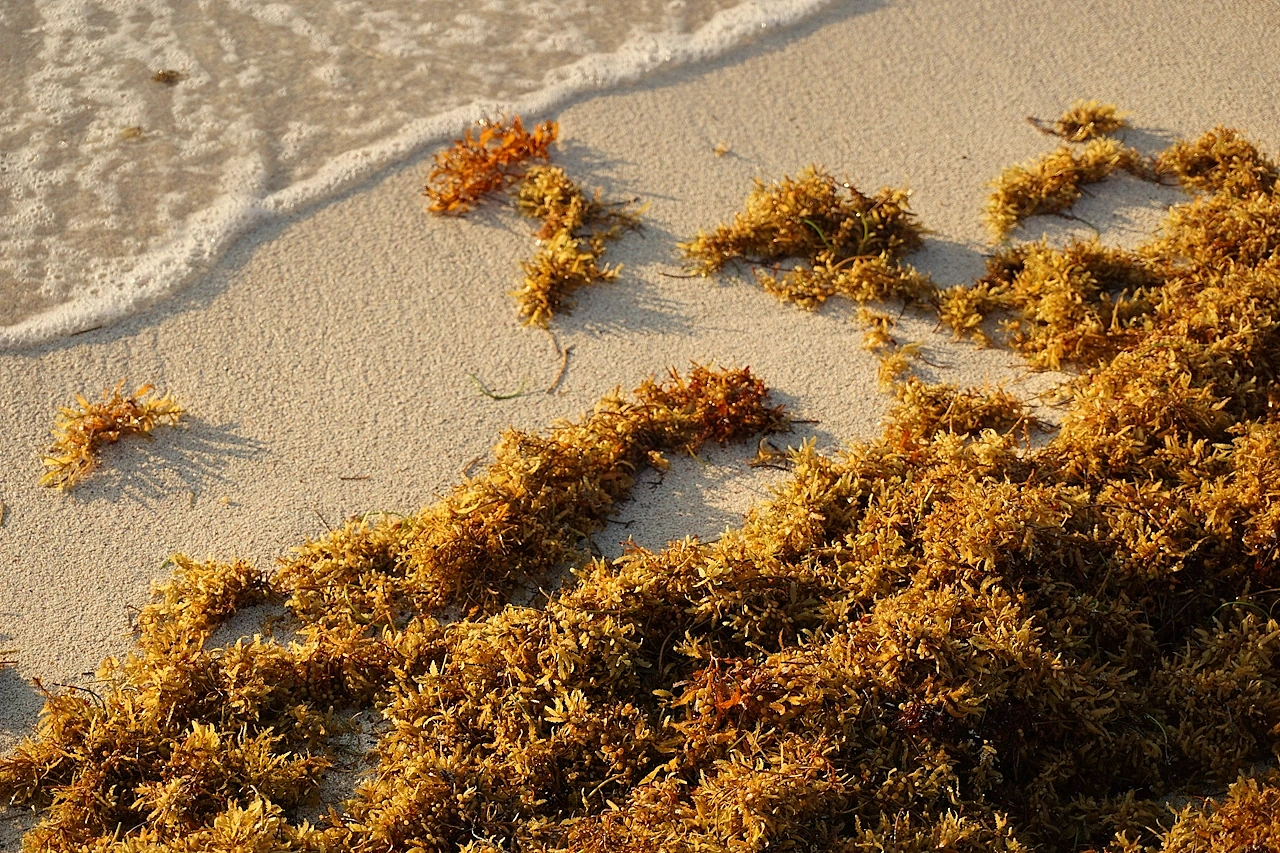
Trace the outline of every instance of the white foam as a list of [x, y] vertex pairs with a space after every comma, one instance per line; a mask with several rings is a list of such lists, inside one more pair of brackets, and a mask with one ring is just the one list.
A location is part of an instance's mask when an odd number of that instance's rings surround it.
[[[250, 0], [232, 0], [204, 29], [192, 34], [191, 21], [202, 20], [199, 0], [25, 0], [16, 23], [37, 22], [15, 59], [25, 71], [23, 86], [0, 99], [0, 242], [0, 293], [39, 293], [42, 309], [0, 327], [0, 348], [13, 348], [116, 321], [176, 292], [228, 248], [237, 237], [267, 218], [292, 213], [448, 138], [476, 119], [505, 113], [544, 114], [578, 93], [632, 81], [663, 67], [712, 58], [772, 27], [790, 26], [828, 0], [625, 0], [610, 17], [595, 14], [583, 3], [522, 0], [395, 2], [301, 0], [263, 5]], [[184, 77], [175, 87], [149, 80], [161, 68], [177, 69]], [[523, 80], [525, 91], [513, 97], [493, 97]]]

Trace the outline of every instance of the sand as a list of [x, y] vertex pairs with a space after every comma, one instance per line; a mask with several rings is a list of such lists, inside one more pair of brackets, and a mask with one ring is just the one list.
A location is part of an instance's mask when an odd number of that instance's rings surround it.
[[[912, 262], [948, 285], [976, 276], [989, 246], [979, 217], [987, 183], [1005, 166], [1053, 147], [1024, 117], [1052, 117], [1077, 96], [1113, 101], [1133, 114], [1127, 140], [1148, 152], [1222, 122], [1238, 128], [1272, 154], [1280, 147], [1279, 7], [1257, 3], [1064, 3], [1045, 0], [840, 3], [799, 28], [770, 35], [710, 65], [674, 70], [629, 88], [583, 98], [554, 113], [563, 131], [557, 162], [584, 183], [649, 202], [644, 231], [616, 244], [609, 257], [626, 265], [620, 281], [581, 293], [576, 310], [553, 321], [551, 335], [519, 325], [512, 297], [518, 259], [532, 252], [530, 228], [503, 207], [487, 207], [465, 221], [426, 216], [419, 196], [427, 154], [309, 212], [253, 233], [180, 295], [125, 322], [20, 352], [0, 353], [0, 502], [0, 649], [13, 649], [17, 667], [0, 673], [0, 750], [31, 729], [41, 702], [32, 683], [90, 686], [100, 658], [127, 649], [130, 610], [142, 605], [171, 552], [269, 565], [289, 548], [357, 513], [414, 510], [453, 485], [509, 424], [530, 430], [582, 412], [605, 392], [692, 361], [751, 367], [803, 423], [778, 445], [814, 438], [822, 449], [874, 434], [888, 404], [849, 304], [838, 299], [814, 314], [778, 303], [748, 280], [683, 278], [674, 243], [733, 214], [756, 176], [776, 178], [816, 161], [868, 191], [885, 184], [911, 186], [913, 206], [932, 233]], [[739, 445], [676, 461], [667, 475], [646, 474], [615, 524], [594, 538], [601, 553], [615, 555], [626, 536], [651, 547], [687, 533], [707, 537], [735, 523], [779, 474], [746, 466], [756, 448]], [[170, 389], [191, 411], [187, 427], [110, 448], [99, 473], [67, 495], [39, 487], [40, 457], [57, 406], [125, 378]], [[924, 343], [928, 378], [971, 384], [1002, 381], [1028, 395], [1050, 386], [1055, 377], [1032, 374], [1009, 352], [952, 343], [927, 320], [907, 314], [900, 338]], [[1114, 243], [1132, 244], [1181, 193], [1122, 178], [1101, 186], [1075, 209]], [[1016, 236], [1062, 235], [1070, 223], [1038, 218]], [[573, 347], [561, 383], [546, 394], [561, 365], [554, 347]], [[527, 391], [515, 399], [494, 400], [478, 392], [475, 379], [499, 392]], [[0, 828], [1, 850], [14, 830]]]

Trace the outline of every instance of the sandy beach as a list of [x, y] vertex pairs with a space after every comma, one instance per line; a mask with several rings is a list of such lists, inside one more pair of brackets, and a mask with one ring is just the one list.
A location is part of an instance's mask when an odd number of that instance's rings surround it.
[[[170, 552], [270, 565], [289, 549], [358, 513], [414, 511], [459, 481], [463, 470], [481, 463], [503, 427], [535, 429], [581, 413], [606, 392], [693, 362], [750, 367], [803, 424], [774, 443], [795, 444], [812, 437], [823, 450], [873, 435], [888, 405], [849, 302], [837, 298], [815, 313], [782, 304], [744, 277], [685, 278], [675, 244], [732, 216], [757, 177], [770, 181], [815, 162], [869, 191], [885, 185], [910, 187], [912, 207], [930, 232], [910, 263], [948, 285], [978, 276], [990, 244], [979, 217], [988, 184], [1002, 169], [1054, 147], [1025, 117], [1054, 117], [1076, 97], [1112, 101], [1131, 115], [1127, 141], [1146, 154], [1222, 123], [1237, 128], [1272, 156], [1280, 145], [1280, 8], [1263, 3], [1066, 3], [1043, 0], [842, 2], [794, 29], [770, 35], [711, 64], [671, 71], [627, 88], [581, 98], [552, 114], [562, 130], [554, 160], [585, 185], [648, 203], [642, 232], [623, 237], [608, 256], [625, 267], [618, 281], [580, 292], [575, 310], [552, 321], [550, 333], [520, 325], [510, 293], [534, 244], [528, 224], [503, 205], [489, 205], [464, 220], [426, 215], [420, 194], [430, 152], [329, 203], [248, 236], [180, 295], [117, 324], [0, 357], [0, 502], [0, 649], [11, 649], [16, 666], [0, 672], [0, 751], [31, 730], [42, 701], [32, 683], [89, 686], [100, 659], [127, 649], [130, 613], [144, 603]], [[667, 475], [646, 474], [614, 524], [594, 538], [601, 553], [616, 556], [625, 538], [653, 548], [681, 535], [712, 536], [730, 525], [782, 475], [746, 466], [756, 447], [742, 444], [676, 460]], [[109, 447], [99, 471], [69, 494], [39, 487], [41, 452], [57, 407], [123, 380], [168, 389], [189, 411], [187, 426]], [[923, 343], [927, 378], [963, 384], [1001, 383], [1027, 397], [1052, 385], [1056, 377], [1033, 373], [1009, 351], [954, 342], [930, 320], [907, 313], [900, 338]], [[1109, 242], [1128, 246], [1148, 232], [1182, 191], [1121, 178], [1101, 185], [1074, 210]], [[1017, 237], [1091, 232], [1079, 224], [1037, 217]], [[496, 392], [523, 394], [501, 401], [479, 392], [478, 383]], [[564, 375], [548, 394], [563, 364], [556, 347], [570, 348]], [[13, 842], [0, 825], [0, 850]]]

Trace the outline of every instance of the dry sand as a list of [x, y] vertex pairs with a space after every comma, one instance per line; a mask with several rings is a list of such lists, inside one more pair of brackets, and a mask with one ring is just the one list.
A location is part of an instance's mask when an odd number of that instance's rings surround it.
[[[582, 293], [576, 311], [553, 321], [552, 332], [572, 353], [556, 393], [543, 393], [561, 367], [548, 334], [520, 326], [509, 291], [534, 244], [527, 225], [499, 206], [462, 220], [424, 216], [419, 192], [426, 167], [419, 159], [309, 213], [254, 233], [183, 294], [127, 322], [21, 352], [0, 354], [0, 502], [0, 649], [15, 649], [16, 669], [0, 672], [0, 750], [31, 728], [41, 701], [30, 683], [89, 685], [100, 658], [126, 649], [130, 609], [142, 605], [169, 552], [219, 558], [246, 557], [262, 565], [354, 513], [414, 510], [453, 484], [507, 425], [533, 429], [580, 413], [607, 390], [692, 361], [750, 366], [805, 423], [779, 444], [815, 437], [821, 448], [872, 435], [887, 406], [849, 304], [837, 300], [815, 314], [780, 304], [747, 281], [681, 279], [674, 244], [738, 210], [753, 177], [776, 178], [816, 161], [864, 188], [909, 184], [915, 209], [932, 233], [913, 263], [949, 284], [977, 275], [988, 243], [979, 218], [986, 184], [1004, 166], [1053, 147], [1024, 121], [1027, 114], [1052, 117], [1077, 96], [1113, 101], [1133, 114], [1128, 140], [1147, 152], [1225, 122], [1273, 153], [1280, 147], [1280, 6], [1251, 0], [1215, 3], [905, 0], [840, 3], [800, 28], [768, 36], [722, 60], [574, 102], [555, 114], [563, 133], [557, 161], [586, 184], [650, 202], [643, 234], [626, 237], [609, 255], [626, 266], [620, 281]], [[754, 447], [733, 447], [678, 461], [664, 478], [647, 474], [615, 524], [595, 539], [607, 555], [628, 535], [651, 547], [683, 534], [715, 535], [767, 492], [771, 473], [745, 466]], [[39, 458], [56, 406], [125, 378], [169, 388], [190, 410], [189, 426], [111, 447], [101, 470], [69, 495], [41, 488]], [[1007, 352], [952, 344], [928, 322], [907, 316], [902, 338], [924, 342], [932, 377], [954, 382], [1015, 381], [1026, 394], [1049, 385]], [[1180, 193], [1121, 179], [1101, 187], [1075, 210], [1113, 242], [1132, 243]], [[1036, 219], [1017, 237], [1064, 233], [1061, 220]], [[503, 402], [479, 394], [471, 375], [498, 391], [529, 393]], [[14, 831], [0, 828], [0, 850]]]

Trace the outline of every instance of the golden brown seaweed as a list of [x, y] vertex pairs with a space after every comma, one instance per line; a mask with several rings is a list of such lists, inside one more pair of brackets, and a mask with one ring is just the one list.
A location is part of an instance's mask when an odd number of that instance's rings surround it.
[[42, 460], [48, 471], [41, 477], [40, 484], [65, 490], [74, 486], [97, 467], [99, 449], [127, 435], [140, 435], [149, 438], [154, 427], [161, 424], [177, 425], [185, 412], [169, 394], [156, 396], [154, 387], [149, 384], [142, 385], [129, 396], [122, 395], [123, 380], [111, 391], [104, 390], [101, 402], [91, 403], [80, 394], [76, 394], [76, 407], [61, 407], [53, 429], [54, 442], [42, 455]]
[[571, 306], [573, 292], [586, 285], [617, 279], [620, 267], [601, 264], [606, 245], [624, 230], [639, 228], [639, 217], [624, 204], [601, 202], [599, 189], [591, 199], [557, 166], [534, 166], [521, 183], [516, 200], [517, 209], [525, 216], [540, 220], [543, 224], [538, 234], [540, 245], [533, 259], [520, 263], [525, 276], [521, 287], [512, 293], [518, 301], [520, 315], [527, 324], [546, 327], [554, 314]]
[[872, 198], [847, 185], [839, 186], [833, 177], [816, 166], [808, 166], [795, 178], [786, 177], [770, 186], [759, 181], [748, 196], [744, 210], [735, 215], [732, 225], [720, 225], [709, 233], [703, 232], [680, 248], [701, 274], [712, 273], [737, 260], [764, 262], [793, 258], [836, 264], [852, 258], [881, 256], [896, 257], [920, 247], [920, 230], [908, 208], [906, 191], [884, 188]]
[[1253, 193], [1270, 193], [1274, 188], [1277, 178], [1276, 165], [1235, 130], [1218, 126], [1193, 142], [1179, 141], [1158, 156], [1156, 164], [1157, 173], [1175, 175], [1183, 185], [1190, 189], [1215, 193], [1225, 192], [1233, 196], [1243, 196]]
[[931, 296], [935, 287], [928, 277], [898, 262], [902, 256], [921, 247], [921, 229], [909, 209], [907, 191], [883, 188], [874, 196], [867, 196], [848, 184], [838, 185], [833, 177], [816, 166], [808, 166], [796, 178], [786, 177], [768, 186], [759, 180], [732, 223], [702, 233], [678, 247], [698, 274], [709, 275], [736, 261], [763, 263], [792, 259], [807, 262], [780, 275], [761, 272], [758, 279], [768, 292], [806, 308], [816, 308], [837, 292], [859, 302], [894, 297], [917, 300]]
[[[1061, 427], [1043, 447], [1026, 446], [1027, 408], [1005, 391], [899, 382], [882, 437], [824, 456], [807, 443], [787, 454], [791, 475], [738, 526], [710, 541], [676, 540], [656, 552], [633, 546], [617, 560], [588, 560], [578, 551], [645, 466], [668, 451], [780, 426], [781, 416], [749, 373], [702, 370], [605, 399], [586, 417], [539, 434], [508, 431], [487, 470], [414, 516], [358, 520], [296, 551], [270, 580], [245, 565], [175, 561], [174, 578], [138, 617], [138, 647], [124, 662], [109, 661], [95, 690], [50, 695], [36, 734], [0, 761], [0, 796], [45, 809], [25, 844], [36, 850], [330, 853], [648, 851], [761, 853], [766, 850], [1249, 853], [1275, 849], [1280, 733], [1280, 496], [1273, 487], [1280, 472], [1280, 272], [1266, 248], [1274, 225], [1258, 197], [1215, 193], [1215, 207], [1182, 207], [1158, 239], [1131, 253], [1088, 244], [1015, 246], [994, 256], [982, 281], [954, 303], [1016, 313], [1018, 345], [1084, 371], [1061, 391], [1068, 407]], [[338, 747], [355, 711], [378, 712], [377, 744], [353, 792], [310, 806], [346, 754]], [[298, 637], [215, 645], [212, 633], [240, 607], [282, 596]], [[530, 605], [512, 603], [517, 589], [549, 581], [567, 562], [573, 573]], [[865, 314], [879, 351], [894, 347], [887, 317]]]
[[1102, 137], [1110, 136], [1126, 126], [1123, 114], [1118, 112], [1115, 105], [1101, 103], [1095, 100], [1077, 100], [1056, 120], [1050, 126], [1038, 119], [1029, 119], [1033, 124], [1043, 132], [1058, 136], [1069, 142], [1079, 143]]
[[1148, 166], [1137, 151], [1109, 137], [1095, 138], [1078, 151], [1065, 144], [1034, 161], [1005, 168], [995, 181], [983, 217], [995, 239], [1002, 240], [1026, 218], [1036, 215], [1064, 212], [1081, 196], [1081, 186], [1098, 182], [1117, 171], [1124, 171], [1146, 177], [1149, 172]]

